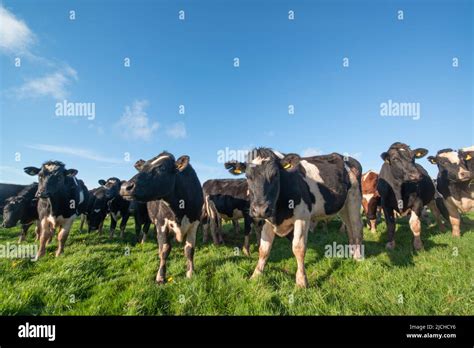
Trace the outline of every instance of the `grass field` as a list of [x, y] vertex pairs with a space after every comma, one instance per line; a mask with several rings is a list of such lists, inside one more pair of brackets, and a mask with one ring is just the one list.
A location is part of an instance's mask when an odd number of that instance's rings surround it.
[[[264, 275], [256, 281], [248, 280], [256, 264], [258, 253], [252, 234], [251, 258], [236, 254], [235, 247], [242, 245], [243, 237], [233, 235], [230, 225], [226, 225], [226, 245], [217, 247], [208, 243], [203, 245], [199, 233], [195, 261], [196, 271], [192, 279], [185, 279], [185, 260], [182, 246], [174, 242], [169, 260], [167, 277], [173, 277], [167, 284], [159, 286], [154, 283], [158, 265], [156, 241], [152, 237], [144, 244], [135, 244], [132, 218], [128, 225], [125, 241], [116, 239], [109, 241], [106, 235], [79, 233], [77, 220], [68, 239], [64, 256], [55, 259], [56, 240], [49, 245], [45, 257], [36, 263], [26, 259], [0, 259], [0, 314], [5, 315], [328, 315], [474, 315], [474, 230], [464, 227], [461, 239], [454, 239], [449, 232], [439, 233], [437, 227], [423, 225], [422, 239], [426, 248], [417, 254], [412, 251], [412, 235], [405, 220], [400, 220], [396, 236], [397, 248], [390, 252], [385, 249], [385, 225], [381, 222], [375, 235], [365, 229], [365, 260], [358, 262], [348, 259], [324, 257], [325, 244], [347, 243], [347, 236], [338, 232], [339, 223], [335, 220], [329, 224], [329, 233], [319, 229], [310, 235], [306, 261], [309, 289], [296, 289], [294, 282], [296, 263], [287, 238], [276, 238]], [[16, 243], [19, 228], [0, 229], [0, 244]], [[26, 243], [34, 243], [32, 227]], [[108, 219], [104, 231], [108, 230]]]

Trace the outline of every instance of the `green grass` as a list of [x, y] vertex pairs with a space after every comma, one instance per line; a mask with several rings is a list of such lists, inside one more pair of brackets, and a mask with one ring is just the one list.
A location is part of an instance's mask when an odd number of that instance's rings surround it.
[[[401, 220], [396, 235], [397, 248], [392, 252], [385, 249], [385, 224], [381, 223], [375, 236], [365, 229], [365, 260], [358, 262], [348, 259], [324, 258], [324, 246], [333, 242], [347, 243], [347, 236], [338, 232], [338, 221], [331, 222], [327, 233], [320, 229], [310, 234], [306, 261], [309, 289], [296, 289], [295, 284], [296, 261], [292, 253], [290, 243], [286, 238], [276, 238], [264, 275], [255, 281], [248, 280], [257, 262], [258, 252], [252, 236], [251, 258], [235, 254], [235, 246], [242, 246], [243, 236], [233, 236], [230, 225], [226, 225], [226, 245], [217, 247], [208, 243], [203, 245], [200, 233], [195, 257], [195, 273], [192, 279], [185, 279], [185, 259], [182, 246], [174, 242], [168, 264], [168, 277], [173, 277], [169, 283], [159, 286], [154, 283], [158, 265], [156, 241], [151, 237], [144, 245], [135, 244], [133, 222], [129, 221], [125, 241], [120, 241], [117, 236], [113, 241], [96, 233], [79, 233], [77, 220], [66, 244], [65, 254], [58, 258], [53, 256], [58, 242], [54, 241], [48, 246], [46, 256], [38, 262], [22, 259], [0, 259], [0, 314], [5, 315], [436, 315], [474, 315], [474, 230], [464, 226], [462, 238], [454, 239], [449, 232], [440, 233], [436, 226], [423, 226], [422, 240], [426, 249], [416, 254], [412, 248], [412, 236], [406, 221]], [[0, 229], [0, 244], [16, 243], [19, 228]], [[31, 230], [26, 243], [35, 243]], [[109, 230], [107, 221], [104, 232]]]

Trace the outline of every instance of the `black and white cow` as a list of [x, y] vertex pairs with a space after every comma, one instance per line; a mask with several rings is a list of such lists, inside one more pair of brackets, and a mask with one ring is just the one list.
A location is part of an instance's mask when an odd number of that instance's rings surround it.
[[20, 242], [24, 241], [29, 228], [36, 220], [36, 226], [35, 231], [36, 235], [36, 239], [39, 239], [39, 232], [38, 211], [37, 207], [38, 203], [38, 198], [35, 197], [38, 187], [38, 183], [34, 183], [26, 187], [15, 196], [11, 197], [6, 200], [6, 204], [3, 208], [3, 227], [8, 228], [14, 227], [19, 222], [20, 222], [22, 230], [20, 234], [19, 241]]
[[38, 174], [38, 189], [36, 195], [39, 199], [38, 204], [38, 214], [40, 222], [41, 235], [40, 236], [40, 246], [35, 259], [37, 259], [45, 254], [47, 241], [51, 239], [54, 234], [55, 228], [59, 227], [57, 256], [63, 253], [65, 244], [73, 222], [75, 218], [86, 211], [89, 192], [83, 182], [75, 177], [78, 172], [76, 169], [66, 169], [65, 164], [59, 161], [47, 161], [40, 168], [34, 167], [28, 167], [24, 168], [25, 173], [33, 176]]
[[420, 148], [412, 150], [409, 146], [403, 143], [397, 142], [391, 145], [389, 149], [380, 155], [384, 163], [381, 168], [377, 184], [377, 190], [380, 196], [382, 209], [385, 217], [388, 235], [387, 249], [392, 249], [396, 246], [394, 237], [396, 228], [395, 213], [402, 215], [410, 214], [409, 222], [410, 228], [414, 236], [413, 246], [418, 251], [424, 247], [421, 238], [421, 223], [420, 219], [424, 205], [428, 205], [433, 212], [437, 212], [436, 204], [434, 200], [435, 190], [432, 180], [425, 169], [414, 160], [423, 157], [428, 153], [428, 149]]
[[437, 155], [428, 157], [429, 162], [437, 165], [439, 170], [436, 182], [438, 192], [443, 196], [445, 205], [448, 212], [450, 222], [452, 226], [452, 236], [460, 237], [460, 229], [461, 217], [459, 212], [467, 213], [466, 212], [474, 211], [474, 171], [472, 170], [474, 166], [474, 155], [470, 150], [471, 148], [456, 151], [449, 149], [445, 149], [438, 151]]
[[255, 218], [266, 219], [262, 231], [259, 252], [259, 261], [251, 278], [261, 275], [269, 255], [275, 235], [286, 236], [293, 232], [292, 249], [297, 260], [298, 268], [296, 275], [296, 284], [300, 287], [307, 287], [307, 280], [304, 263], [307, 241], [308, 231], [312, 217], [322, 217], [339, 214], [347, 227], [353, 258], [361, 259], [362, 227], [360, 211], [362, 197], [360, 184], [362, 168], [358, 161], [350, 157], [346, 158], [336, 153], [322, 156], [302, 157], [296, 154], [289, 154], [285, 155], [268, 148], [258, 148], [251, 151], [246, 163], [228, 162], [225, 167], [233, 174], [246, 173], [250, 197], [250, 215]]
[[123, 198], [120, 194], [120, 190], [121, 186], [124, 181], [122, 181], [115, 177], [113, 177], [106, 180], [99, 180], [99, 182], [106, 190], [106, 196], [108, 208], [111, 218], [110, 233], [109, 237], [113, 238], [118, 220], [121, 219], [120, 226], [120, 238], [123, 239], [126, 225], [130, 216], [130, 206], [131, 202]]
[[245, 255], [250, 255], [249, 237], [252, 227], [258, 235], [259, 233], [260, 225], [250, 217], [249, 212], [250, 203], [248, 185], [246, 179], [214, 179], [206, 181], [203, 185], [204, 203], [207, 221], [203, 224], [203, 237], [205, 242], [207, 239], [207, 234], [209, 227], [215, 244], [222, 243], [221, 218], [232, 221], [236, 233], [240, 234], [240, 228], [239, 219], [244, 219], [244, 240], [243, 251]]
[[174, 232], [177, 242], [185, 242], [184, 250], [187, 261], [187, 269], [186, 276], [191, 278], [194, 268], [194, 254], [196, 238], [196, 232], [199, 225], [204, 200], [201, 185], [195, 171], [189, 163], [189, 157], [184, 155], [177, 159], [170, 153], [164, 152], [147, 161], [142, 160], [136, 161], [135, 168], [140, 172], [131, 179], [121, 185], [121, 196], [143, 202], [147, 202], [149, 217], [156, 227], [159, 247], [160, 264], [156, 279], [158, 284], [166, 282], [166, 261], [171, 249], [170, 232]]
[[106, 194], [106, 189], [103, 187], [99, 187], [89, 191], [89, 196], [87, 206], [86, 213], [81, 216], [80, 232], [82, 231], [84, 223], [87, 219], [88, 230], [89, 234], [92, 231], [98, 230], [98, 234], [102, 234], [103, 224], [108, 212], [108, 208]]

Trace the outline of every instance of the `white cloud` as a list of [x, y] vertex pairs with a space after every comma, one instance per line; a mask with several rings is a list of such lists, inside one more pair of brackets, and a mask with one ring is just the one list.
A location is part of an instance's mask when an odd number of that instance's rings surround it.
[[302, 151], [302, 157], [306, 157], [317, 156], [322, 155], [323, 151], [317, 148], [308, 147]]
[[5, 53], [10, 54], [28, 54], [31, 46], [36, 40], [34, 33], [30, 29], [25, 22], [17, 18], [16, 16], [1, 5], [0, 6], [0, 23], [3, 23], [0, 26], [0, 50]]
[[93, 151], [86, 149], [80, 148], [76, 148], [64, 146], [59, 146], [44, 144], [36, 144], [32, 145], [26, 145], [26, 147], [37, 150], [48, 152], [74, 156], [82, 158], [88, 159], [99, 162], [112, 163], [119, 164], [124, 162], [121, 160], [103, 156]]
[[151, 122], [146, 111], [144, 110], [147, 105], [148, 107], [148, 101], [144, 100], [135, 100], [131, 107], [126, 105], [125, 111], [119, 121], [115, 124], [115, 128], [119, 131], [122, 136], [127, 139], [133, 139], [150, 140], [153, 134], [159, 127], [159, 122]]
[[66, 67], [41, 77], [28, 80], [21, 86], [13, 89], [13, 93], [20, 99], [31, 97], [39, 97], [50, 96], [56, 99], [64, 99], [68, 94], [67, 87], [74, 81], [78, 79], [76, 71], [67, 65]]
[[166, 132], [170, 137], [175, 138], [186, 138], [187, 134], [185, 126], [186, 125], [182, 122], [177, 122], [168, 128]]

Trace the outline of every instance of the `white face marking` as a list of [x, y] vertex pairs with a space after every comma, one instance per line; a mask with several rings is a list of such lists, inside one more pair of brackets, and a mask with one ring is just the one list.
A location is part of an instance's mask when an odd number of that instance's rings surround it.
[[170, 158], [168, 157], [170, 156], [165, 155], [161, 156], [156, 159], [149, 164], [154, 165], [158, 163], [162, 160], [166, 158]]
[[444, 158], [448, 159], [451, 163], [455, 164], [459, 164], [460, 163], [458, 153], [454, 151], [450, 152], [447, 152], [439, 154], [438, 156]]
[[363, 197], [367, 202], [368, 204], [372, 198], [374, 195], [375, 194], [364, 194]]
[[49, 165], [44, 165], [44, 166], [47, 170], [51, 172], [55, 170], [59, 169], [59, 166], [55, 164], [47, 164]]
[[250, 163], [256, 165], [260, 165], [264, 162], [268, 161], [270, 159], [268, 158], [269, 157], [263, 158], [259, 156], [257, 156], [257, 157], [253, 159]]
[[375, 171], [371, 170], [369, 170], [369, 171], [365, 173], [362, 177], [362, 181], [365, 181], [369, 174], [373, 173], [377, 174]]
[[79, 197], [79, 204], [83, 203], [84, 201], [84, 193], [82, 189], [81, 189]]
[[100, 212], [101, 209], [94, 209], [95, 214], [96, 213]]

